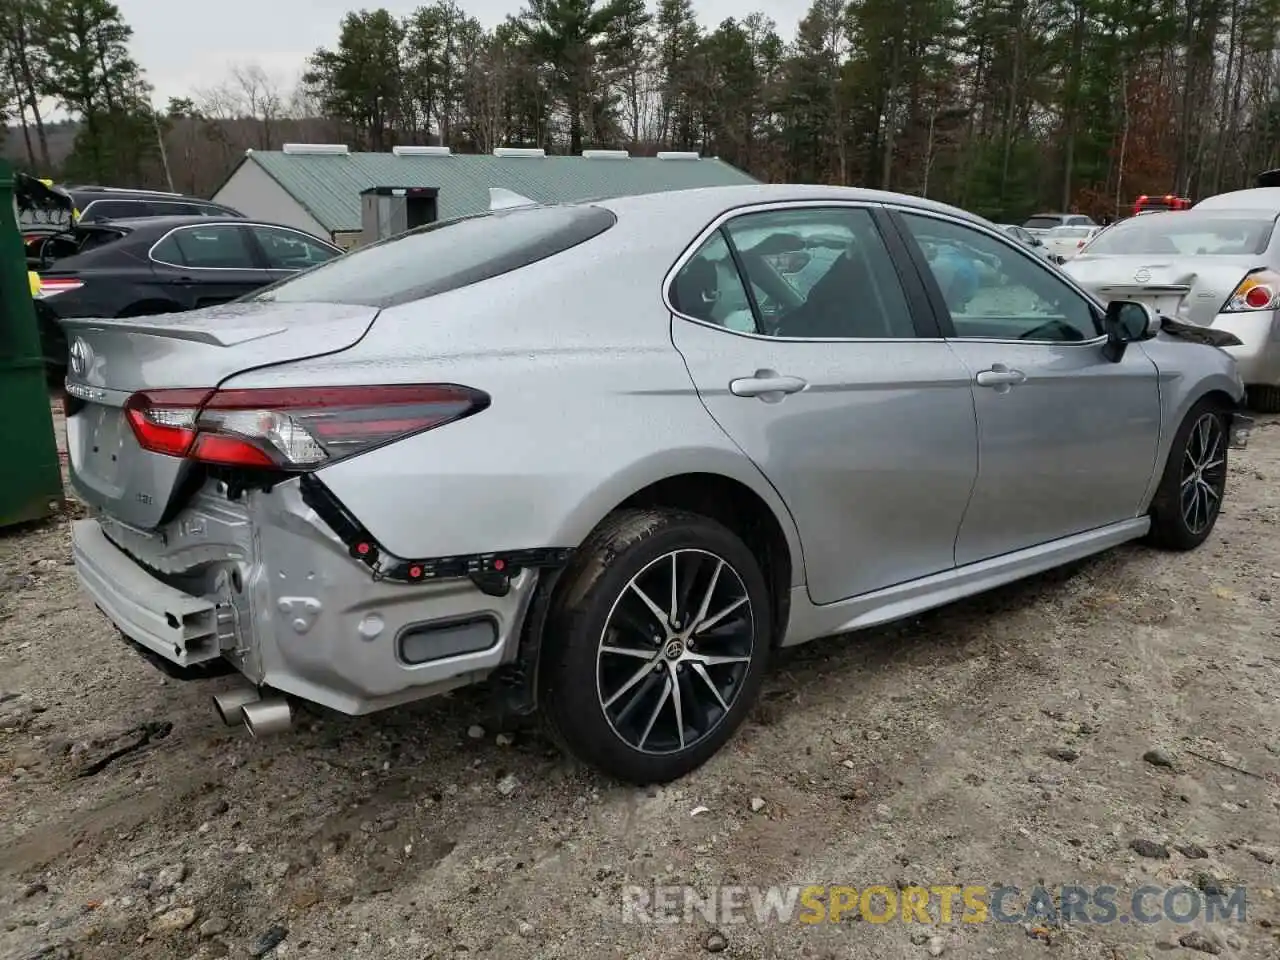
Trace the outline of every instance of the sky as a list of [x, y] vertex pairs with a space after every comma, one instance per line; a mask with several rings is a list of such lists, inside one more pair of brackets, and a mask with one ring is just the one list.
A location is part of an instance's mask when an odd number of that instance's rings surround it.
[[[384, 7], [396, 15], [405, 15], [424, 3], [420, 0], [276, 0], [213, 0], [204, 14], [193, 18], [193, 3], [170, 0], [114, 0], [134, 32], [131, 49], [155, 89], [154, 100], [161, 107], [172, 97], [188, 96], [224, 83], [234, 66], [259, 65], [283, 90], [294, 87], [304, 68], [306, 58], [320, 46], [333, 47], [341, 18], [351, 9]], [[783, 36], [789, 36], [811, 0], [757, 0], [746, 4], [729, 0], [694, 0], [694, 7], [704, 25], [712, 28], [730, 15], [739, 19], [756, 9], [775, 19]], [[459, 0], [459, 6], [490, 28], [523, 6], [523, 0]]]

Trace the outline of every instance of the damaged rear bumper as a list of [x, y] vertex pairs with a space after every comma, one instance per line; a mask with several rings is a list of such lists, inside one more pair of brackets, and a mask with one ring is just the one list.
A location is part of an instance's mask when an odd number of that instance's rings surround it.
[[73, 528], [74, 557], [82, 588], [128, 638], [180, 668], [224, 658], [251, 681], [350, 714], [363, 714], [483, 679], [493, 670], [515, 659], [523, 622], [540, 573], [530, 567], [512, 575], [505, 596], [482, 591], [469, 578], [448, 578], [418, 583], [398, 583], [378, 578], [303, 500], [296, 480], [229, 501], [223, 485], [211, 480], [176, 518], [157, 531], [141, 532], [104, 516], [77, 521]]

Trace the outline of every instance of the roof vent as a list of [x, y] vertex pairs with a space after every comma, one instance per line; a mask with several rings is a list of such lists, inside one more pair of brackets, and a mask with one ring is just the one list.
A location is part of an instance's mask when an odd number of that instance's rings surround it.
[[410, 156], [451, 156], [451, 149], [447, 146], [405, 145], [397, 145], [392, 148], [392, 153], [397, 157]]
[[583, 150], [581, 156], [586, 159], [627, 159], [631, 156], [628, 151], [624, 150], [594, 149]]
[[344, 144], [297, 143], [285, 143], [281, 149], [285, 154], [300, 155], [346, 155], [350, 152], [348, 146]]
[[541, 148], [498, 147], [494, 149], [493, 154], [496, 157], [507, 157], [509, 158], [518, 157], [541, 158], [546, 156], [545, 150]]
[[661, 151], [656, 154], [658, 160], [701, 160], [700, 153], [693, 151], [688, 152], [676, 151]]

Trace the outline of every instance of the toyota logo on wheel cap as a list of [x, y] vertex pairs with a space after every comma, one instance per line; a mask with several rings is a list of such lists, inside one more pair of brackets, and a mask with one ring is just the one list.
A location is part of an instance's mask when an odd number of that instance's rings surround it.
[[70, 349], [70, 366], [72, 373], [78, 377], [82, 377], [88, 372], [92, 358], [92, 352], [87, 342], [78, 337], [73, 343]]
[[1151, 278], [1151, 273], [1149, 269], [1145, 267], [1142, 267], [1133, 276], [1134, 281], [1140, 283], [1147, 283]]

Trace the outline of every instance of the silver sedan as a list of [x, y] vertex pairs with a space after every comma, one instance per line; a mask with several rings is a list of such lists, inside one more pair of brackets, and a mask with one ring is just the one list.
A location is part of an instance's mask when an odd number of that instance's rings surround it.
[[1236, 412], [1244, 391], [1231, 356], [1135, 302], [1102, 303], [992, 225], [950, 207], [902, 195], [822, 187], [754, 185], [545, 206], [502, 199], [506, 210], [424, 227], [354, 252], [225, 307], [133, 320], [72, 320], [67, 429], [74, 487], [95, 514], [74, 524], [74, 556], [84, 590], [128, 638], [173, 672], [234, 669], [247, 683], [216, 698], [223, 718], [260, 734], [286, 727], [297, 700], [360, 715], [488, 679], [516, 711], [542, 710], [569, 750], [612, 775], [635, 782], [669, 781], [702, 764], [726, 743], [753, 705], [773, 649], [901, 618], [1139, 538], [1174, 551], [1195, 548], [1211, 534], [1224, 494], [1229, 443], [1242, 443], [1249, 423]]
[[1280, 231], [1275, 230], [1280, 204], [1266, 205], [1265, 197], [1249, 199], [1240, 194], [1269, 194], [1270, 190], [1258, 189], [1208, 199], [1190, 210], [1152, 213], [1119, 222], [1097, 236], [1064, 270], [1104, 301], [1118, 298], [1142, 301], [1155, 310], [1194, 323], [1230, 332], [1242, 342], [1227, 349], [1235, 356], [1248, 388], [1249, 405], [1266, 412], [1280, 412], [1280, 344], [1276, 334], [1280, 308]]

